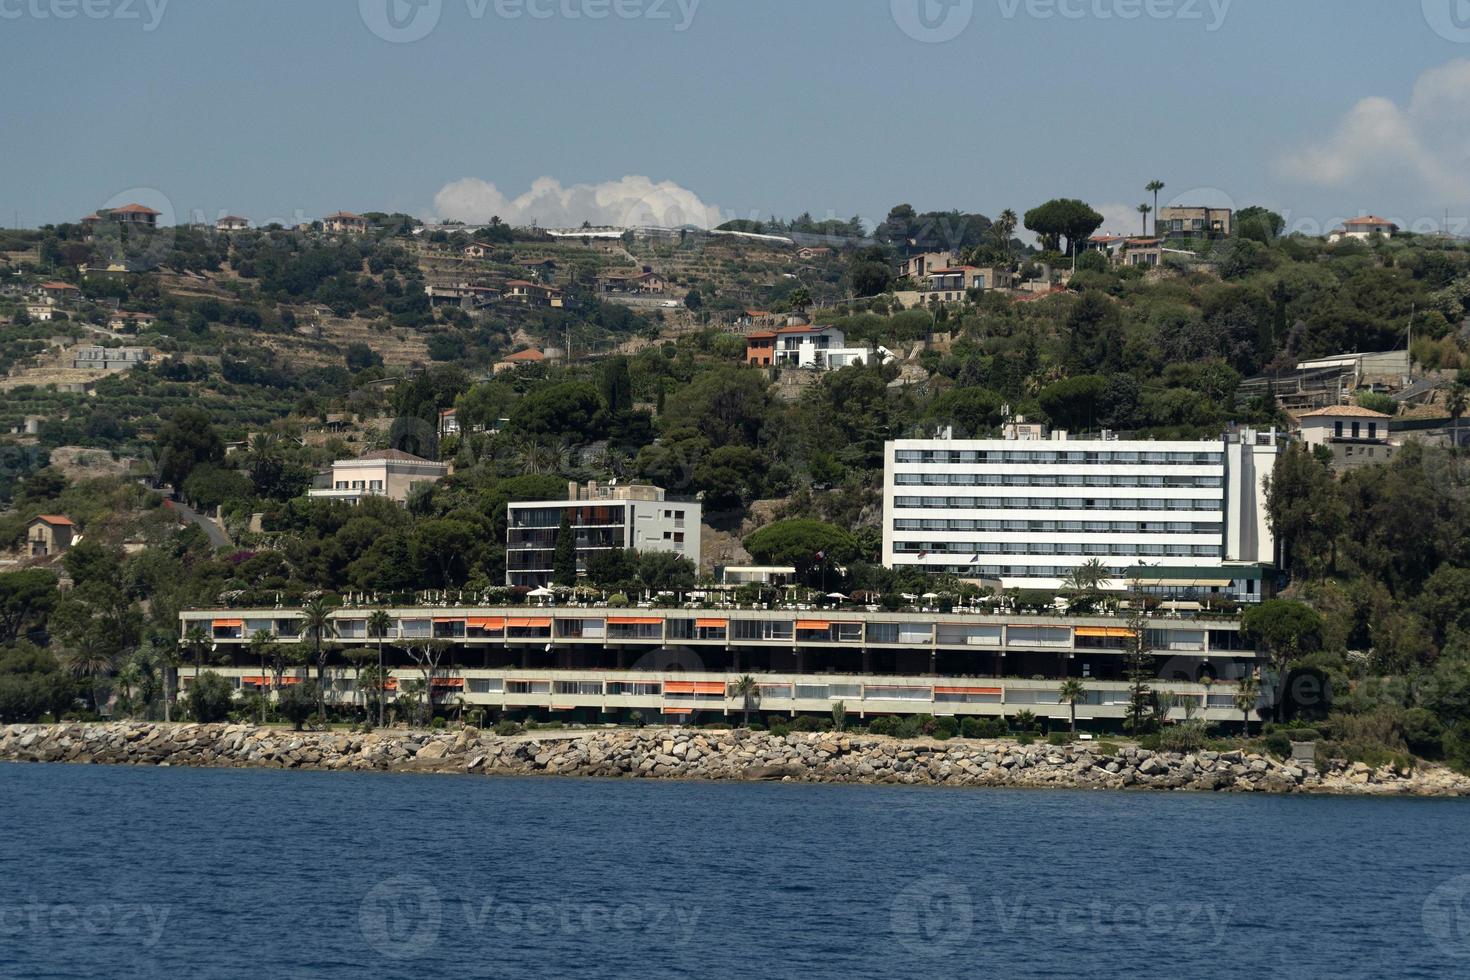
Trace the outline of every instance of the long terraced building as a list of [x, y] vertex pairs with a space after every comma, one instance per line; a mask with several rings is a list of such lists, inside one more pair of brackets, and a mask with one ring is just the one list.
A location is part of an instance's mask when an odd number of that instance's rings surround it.
[[[1124, 658], [1137, 636], [1130, 622], [1119, 618], [772, 609], [627, 609], [521, 606], [489, 608], [416, 607], [387, 609], [393, 625], [381, 640], [394, 685], [425, 677], [410, 654], [435, 642], [447, 653], [432, 678], [436, 701], [520, 716], [530, 714], [583, 722], [620, 720], [632, 712], [664, 720], [713, 720], [742, 711], [745, 701], [732, 690], [736, 678], [750, 674], [759, 684], [758, 710], [768, 714], [827, 714], [838, 701], [856, 718], [886, 715], [1007, 716], [1023, 709], [1061, 720], [1070, 713], [1057, 694], [1061, 678], [1083, 678], [1087, 695], [1077, 707], [1077, 718], [1113, 725], [1124, 717], [1129, 697]], [[1257, 655], [1242, 635], [1238, 616], [1168, 616], [1144, 623], [1158, 690], [1174, 695], [1177, 718], [1188, 710], [1209, 721], [1239, 721], [1233, 681], [1256, 667]], [[210, 666], [244, 691], [276, 686], [245, 648], [258, 633], [283, 643], [304, 643], [301, 611], [280, 609], [188, 610], [181, 614], [181, 636], [208, 636], [218, 666]], [[380, 638], [369, 635], [370, 608], [346, 607], [333, 612], [335, 649], [376, 648]], [[354, 667], [338, 652], [328, 668], [328, 698], [344, 705], [358, 700]], [[297, 684], [315, 672], [294, 667], [278, 682]], [[195, 670], [185, 666], [180, 683], [187, 690]]]

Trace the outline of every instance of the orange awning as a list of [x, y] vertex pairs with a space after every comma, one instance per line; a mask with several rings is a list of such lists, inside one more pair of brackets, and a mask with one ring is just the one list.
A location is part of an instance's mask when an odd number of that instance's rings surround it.
[[263, 686], [270, 683], [269, 679], [265, 677], [255, 676], [246, 676], [241, 678], [241, 684], [248, 685]]
[[213, 628], [243, 628], [244, 624], [243, 619], [215, 619], [212, 624]]
[[475, 628], [494, 631], [503, 630], [506, 624], [506, 619], [503, 617], [482, 617], [478, 618], [470, 618], [466, 620], [467, 628]]
[[826, 631], [830, 629], [831, 624], [829, 621], [809, 620], [797, 621], [795, 629], [800, 630]]
[[506, 625], [511, 628], [550, 628], [552, 624], [552, 618], [511, 618], [506, 620]]
[[696, 619], [696, 628], [727, 628], [729, 624], [728, 619], [718, 619], [711, 618], [707, 619]]
[[609, 617], [607, 621], [608, 625], [662, 625], [663, 619], [659, 617]]
[[690, 708], [677, 708], [665, 707], [663, 709], [663, 713], [669, 715], [681, 716], [692, 715], [694, 710]]
[[433, 624], [443, 624], [464, 623], [468, 621], [463, 617], [449, 617], [445, 618], [437, 617], [433, 619]]
[[934, 694], [959, 695], [990, 695], [999, 696], [1003, 694], [1003, 688], [965, 687], [935, 687]]
[[667, 682], [664, 687], [664, 694], [721, 695], [725, 694], [726, 689], [723, 682]]
[[434, 687], [439, 687], [461, 689], [465, 686], [463, 678], [436, 678], [433, 682]]
[[1133, 630], [1125, 628], [1095, 627], [1075, 627], [1075, 635], [1079, 637], [1134, 639], [1136, 635]]

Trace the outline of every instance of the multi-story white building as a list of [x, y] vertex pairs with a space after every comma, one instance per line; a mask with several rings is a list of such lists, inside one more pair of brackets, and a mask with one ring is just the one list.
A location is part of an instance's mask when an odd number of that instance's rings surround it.
[[309, 490], [308, 497], [335, 500], [357, 505], [364, 497], [385, 497], [401, 504], [405, 504], [413, 488], [421, 484], [435, 483], [449, 474], [449, 464], [428, 460], [400, 450], [388, 449], [368, 453], [356, 459], [336, 460], [332, 466], [327, 486]]
[[1111, 574], [1110, 588], [1121, 591], [1142, 565], [1206, 571], [1223, 580], [1230, 565], [1272, 565], [1275, 543], [1266, 520], [1265, 485], [1279, 450], [1276, 434], [1245, 431], [1218, 440], [1173, 442], [1068, 439], [1064, 432], [1050, 438], [983, 440], [929, 439], [888, 442], [885, 449], [883, 560], [888, 567], [913, 566], [972, 579], [998, 578], [1006, 588], [1056, 589], [1073, 569], [1096, 558]]
[[645, 485], [592, 484], [568, 484], [568, 500], [512, 503], [508, 505], [507, 585], [541, 587], [552, 583], [556, 542], [564, 514], [576, 539], [578, 572], [586, 572], [588, 559], [595, 553], [623, 550], [672, 552], [700, 563], [702, 507], [697, 501], [667, 501], [664, 489]]

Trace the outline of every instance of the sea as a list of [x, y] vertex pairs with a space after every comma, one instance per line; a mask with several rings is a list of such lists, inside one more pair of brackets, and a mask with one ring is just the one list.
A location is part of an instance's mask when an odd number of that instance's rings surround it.
[[572, 779], [0, 764], [0, 978], [156, 978], [787, 977], [1470, 977], [1470, 802], [1449, 800]]

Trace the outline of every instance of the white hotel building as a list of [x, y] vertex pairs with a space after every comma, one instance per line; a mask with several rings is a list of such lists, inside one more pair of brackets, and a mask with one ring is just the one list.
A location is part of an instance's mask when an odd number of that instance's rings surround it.
[[1044, 427], [1028, 427], [1041, 438], [982, 440], [931, 439], [888, 442], [885, 448], [883, 560], [888, 567], [916, 566], [965, 578], [999, 578], [1006, 588], [1055, 589], [1072, 569], [1096, 558], [1111, 572], [1110, 589], [1128, 588], [1131, 569], [1152, 565], [1174, 577], [1199, 569], [1199, 578], [1237, 584], [1242, 596], [1254, 595], [1260, 571], [1251, 582], [1233, 571], [1274, 564], [1274, 541], [1266, 519], [1265, 484], [1279, 451], [1276, 433], [1241, 432], [1210, 441], [1121, 441], [1109, 438], [1071, 441], [1060, 431], [1047, 438]]

